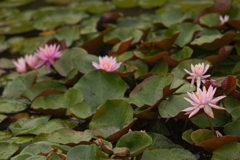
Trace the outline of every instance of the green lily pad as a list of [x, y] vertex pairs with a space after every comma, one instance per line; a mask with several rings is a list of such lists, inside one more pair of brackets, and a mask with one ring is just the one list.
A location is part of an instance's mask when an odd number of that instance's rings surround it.
[[124, 94], [128, 86], [121, 78], [121, 77], [113, 73], [107, 72], [104, 70], [94, 70], [84, 75], [74, 86], [74, 88], [80, 90], [83, 94], [84, 98], [83, 102], [85, 102], [91, 105], [91, 112], [94, 113], [97, 109], [97, 108], [108, 100], [113, 99], [120, 99], [124, 97]]
[[4, 51], [10, 47], [10, 46], [9, 42], [2, 40], [0, 40], [0, 53]]
[[56, 94], [45, 96], [38, 97], [33, 103], [32, 102], [31, 108], [38, 110], [46, 114], [61, 115], [65, 115], [65, 114], [67, 110], [68, 109], [75, 104], [83, 101], [83, 94], [78, 90], [73, 88], [69, 88], [65, 93], [66, 94]]
[[0, 68], [3, 69], [11, 69], [15, 68], [15, 65], [14, 65], [12, 60], [5, 58], [1, 58], [0, 61]]
[[74, 40], [78, 40], [80, 37], [79, 28], [78, 26], [74, 26], [72, 27], [62, 27], [57, 29], [55, 35], [54, 35], [55, 37], [58, 41], [65, 40], [65, 42], [67, 46], [68, 47], [72, 45], [70, 44], [72, 44]]
[[3, 8], [8, 7], [18, 7], [24, 5], [25, 5], [34, 1], [35, 0], [2, 0], [4, 1], [0, 2], [0, 6]]
[[76, 69], [80, 72], [84, 74], [85, 74], [96, 69], [92, 64], [92, 62], [96, 62], [99, 63], [99, 58], [97, 56], [90, 54], [86, 54], [82, 55], [78, 55], [73, 58], [72, 59], [72, 63], [75, 68]]
[[137, 6], [137, 1], [139, 0], [113, 0], [113, 3], [118, 6], [122, 8], [132, 7]]
[[142, 37], [143, 33], [142, 31], [137, 29], [131, 28], [117, 28], [109, 32], [106, 35], [105, 34], [103, 39], [105, 43], [115, 44], [119, 43], [119, 42], [131, 37], [135, 38], [134, 39], [132, 42], [132, 44], [135, 44], [139, 42]]
[[56, 143], [48, 142], [40, 141], [42, 142], [36, 142], [30, 145], [23, 149], [19, 155], [25, 154], [29, 154], [36, 155], [41, 152], [44, 153], [46, 153], [54, 149], [54, 148], [58, 148], [63, 151], [61, 152], [68, 151], [72, 148], [71, 147], [64, 145], [60, 145]]
[[240, 151], [240, 144], [238, 142], [234, 141], [231, 141], [223, 145], [217, 149], [213, 151], [213, 153], [212, 160], [221, 160], [230, 159], [228, 160], [233, 159], [231, 160], [235, 159], [239, 159], [240, 157], [239, 155]]
[[[214, 120], [213, 118], [210, 118], [212, 123], [214, 127], [218, 127], [223, 126], [229, 122], [230, 117], [228, 113], [224, 110], [219, 110], [213, 109], [214, 116]], [[210, 127], [207, 117], [205, 113], [201, 114], [200, 114], [190, 118], [191, 122], [192, 122], [201, 128], [205, 128]]]
[[141, 107], [145, 105], [151, 106], [153, 105], [159, 100], [163, 97], [163, 91], [164, 87], [172, 83], [173, 78], [169, 73], [168, 75], [160, 76], [153, 76], [146, 79], [141, 83], [134, 88], [134, 90], [130, 93], [129, 98], [129, 103], [132, 103], [138, 106], [139, 107]]
[[138, 59], [137, 60], [131, 61], [129, 61], [125, 63], [127, 67], [134, 66], [135, 66], [139, 69], [134, 73], [134, 76], [136, 79], [140, 78], [148, 73], [148, 67], [147, 63], [142, 60]]
[[35, 29], [47, 31], [45, 30], [52, 30], [56, 28], [57, 26], [69, 24], [75, 24], [82, 20], [82, 19], [87, 17], [89, 16], [85, 13], [82, 13], [75, 10], [68, 10], [64, 9], [66, 10], [57, 10], [49, 12], [47, 15], [44, 15], [40, 16], [33, 20], [33, 24], [32, 24]]
[[[126, 134], [119, 139], [116, 145], [116, 147], [125, 147], [129, 148], [130, 152], [130, 156], [133, 157], [139, 155], [141, 153], [148, 147], [152, 144], [152, 139], [148, 134], [141, 132], [137, 131], [133, 131]], [[141, 138], [141, 142], [140, 140]]]
[[162, 116], [160, 117], [167, 118], [174, 117], [176, 116], [184, 109], [191, 106], [192, 105], [183, 98], [184, 97], [190, 97], [186, 94], [181, 94], [179, 95], [170, 95], [168, 98], [170, 99], [165, 100], [159, 104], [158, 108], [159, 110], [159, 114]]
[[52, 142], [57, 143], [69, 145], [74, 144], [78, 144], [84, 141], [90, 141], [93, 135], [92, 134], [89, 130], [85, 130], [84, 132], [76, 131], [73, 130], [69, 128], [64, 128], [62, 129], [61, 129], [51, 133], [42, 133], [38, 135], [34, 138], [33, 142], [44, 141]]
[[193, 129], [188, 129], [190, 130], [186, 130], [182, 135], [182, 139], [191, 144], [195, 144], [195, 142], [191, 139], [191, 135], [193, 131]]
[[239, 118], [238, 120], [231, 122], [225, 125], [224, 129], [224, 133], [228, 134], [226, 135], [231, 135], [240, 137], [240, 129], [239, 128], [240, 122]]
[[2, 140], [6, 138], [8, 139], [8, 138], [12, 137], [12, 135], [11, 131], [0, 131], [0, 140]]
[[208, 60], [200, 59], [188, 59], [190, 60], [185, 60], [179, 63], [178, 66], [173, 69], [171, 73], [176, 77], [181, 78], [182, 78], [186, 75], [184, 74], [188, 74], [183, 70], [185, 69], [191, 72], [191, 64], [194, 65], [198, 64], [199, 63], [204, 63], [204, 65], [205, 67], [208, 63], [211, 66], [210, 62], [206, 61]]
[[134, 17], [127, 17], [125, 18], [119, 18], [116, 24], [117, 27], [131, 27], [137, 29], [144, 30], [151, 27], [151, 22], [148, 20], [142, 20], [138, 18]]
[[[126, 102], [122, 100], [107, 100], [104, 104], [100, 106], [94, 115], [90, 123], [89, 124], [89, 128], [93, 133], [96, 136], [98, 136], [109, 139], [117, 139], [121, 136], [128, 131], [128, 129], [126, 129], [131, 127], [135, 121], [135, 119], [133, 119], [133, 111], [131, 106]], [[111, 120], [114, 119], [114, 121]]]
[[221, 24], [221, 20], [220, 22], [219, 17], [222, 15], [218, 13], [210, 13], [208, 14], [207, 14], [203, 16], [199, 19], [200, 23], [209, 26], [207, 27], [217, 26], [215, 25], [219, 25]]
[[30, 100], [32, 101], [40, 94], [44, 91], [48, 89], [56, 89], [64, 92], [65, 91], [67, 90], [65, 86], [60, 83], [59, 82], [50, 80], [51, 81], [45, 81], [37, 83], [32, 86], [28, 89], [23, 92], [22, 95], [22, 96], [26, 97]]
[[196, 156], [190, 152], [184, 149], [178, 148], [174, 148], [172, 149], [158, 149], [148, 150], [144, 151], [142, 156], [141, 160], [158, 159], [172, 160], [175, 159], [193, 160], [197, 160]]
[[162, 76], [167, 74], [168, 72], [168, 63], [162, 60], [158, 60], [154, 66], [151, 70], [150, 73], [157, 74], [158, 75], [162, 75]]
[[199, 144], [207, 140], [211, 139], [216, 138], [216, 137], [212, 131], [211, 130], [203, 129], [199, 129], [197, 130], [192, 132], [191, 135], [191, 139], [197, 144]]
[[64, 120], [58, 119], [53, 119], [48, 122], [48, 121], [50, 117], [48, 114], [47, 116], [43, 116], [39, 117], [33, 116], [29, 118], [22, 118], [20, 119], [16, 122], [11, 123], [9, 127], [13, 134], [14, 135], [33, 134], [38, 135], [36, 134], [45, 133], [50, 133], [62, 128], [63, 127], [67, 127], [72, 128], [76, 127], [78, 122], [76, 120], [68, 119]]
[[67, 113], [69, 115], [82, 119], [86, 119], [90, 117], [92, 117], [90, 116], [94, 113], [91, 112], [91, 106], [89, 104], [82, 102], [83, 103], [78, 103], [70, 107]]
[[5, 143], [0, 143], [0, 153], [1, 159], [7, 159], [11, 156], [19, 149], [19, 145], [15, 143], [11, 143], [3, 142]]
[[193, 52], [193, 51], [190, 47], [186, 46], [184, 46], [182, 50], [178, 51], [177, 53], [171, 56], [172, 58], [176, 60], [180, 60], [190, 58]]
[[17, 155], [10, 159], [13, 160], [26, 160], [28, 158], [33, 156], [33, 155], [29, 153], [27, 153], [23, 154]]
[[149, 136], [151, 136], [153, 142], [151, 146], [147, 149], [149, 150], [158, 149], [167, 149], [178, 148], [182, 148], [181, 146], [174, 143], [170, 140], [164, 136], [160, 134], [154, 133], [148, 133]]
[[22, 74], [13, 80], [9, 82], [8, 83], [3, 92], [2, 96], [5, 97], [15, 97], [19, 96], [34, 83], [34, 79], [35, 80], [38, 73], [37, 71], [30, 71], [32, 72], [28, 72], [24, 74]]
[[0, 143], [5, 143], [6, 142], [11, 143], [22, 144], [30, 142], [33, 140], [33, 136], [19, 136], [17, 137], [12, 137], [9, 139], [4, 140], [0, 141]]
[[138, 0], [138, 5], [144, 8], [148, 8], [159, 7], [165, 4], [166, 2], [166, 0]]
[[30, 102], [29, 101], [25, 99], [9, 98], [4, 98], [0, 97], [0, 113], [10, 113], [22, 111], [26, 109], [27, 109], [30, 104]]
[[0, 114], [0, 123], [6, 119], [8, 117], [5, 115]]
[[71, 148], [67, 154], [67, 159], [70, 160], [77, 160], [75, 159], [82, 160], [87, 160], [85, 159], [92, 160], [96, 160], [96, 145], [94, 144], [90, 144], [92, 145], [80, 145], [72, 148], [72, 150]]
[[71, 61], [76, 55], [87, 55], [87, 51], [83, 50], [85, 49], [79, 48], [73, 48], [65, 50], [64, 50], [61, 57], [55, 61], [54, 65], [53, 65], [55, 69], [56, 69], [59, 74], [65, 77], [66, 77], [69, 72], [73, 67]]

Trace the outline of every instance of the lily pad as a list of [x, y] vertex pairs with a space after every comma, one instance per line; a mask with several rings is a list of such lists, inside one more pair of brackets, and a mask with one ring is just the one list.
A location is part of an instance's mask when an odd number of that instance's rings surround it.
[[1, 159], [7, 159], [11, 156], [19, 149], [19, 145], [15, 143], [11, 143], [3, 142], [5, 143], [0, 143], [0, 151]]
[[161, 6], [167, 1], [165, 0], [139, 0], [138, 3], [139, 6], [146, 8], [160, 7]]
[[[119, 139], [116, 145], [116, 147], [126, 147], [130, 149], [130, 156], [133, 157], [139, 155], [141, 153], [148, 147], [152, 144], [152, 139], [148, 134], [141, 132], [137, 131], [133, 131], [126, 134]], [[141, 141], [138, 140], [142, 139], [141, 140]]]
[[91, 105], [91, 112], [94, 113], [97, 109], [97, 108], [108, 100], [113, 99], [120, 99], [124, 97], [124, 94], [128, 86], [121, 78], [121, 77], [113, 73], [106, 72], [105, 70], [94, 70], [84, 75], [74, 86], [74, 88], [80, 90], [83, 94], [84, 98], [83, 102], [85, 102]]
[[12, 113], [22, 111], [26, 109], [27, 109], [30, 104], [30, 102], [29, 101], [25, 99], [9, 98], [4, 98], [0, 97], [0, 113]]
[[92, 160], [96, 160], [96, 145], [94, 144], [90, 144], [92, 145], [80, 145], [72, 148], [72, 150], [71, 148], [67, 154], [67, 159], [70, 160], [77, 160], [75, 159], [82, 160], [87, 160], [85, 159]]
[[[95, 136], [100, 137], [106, 138], [108, 139], [115, 140], [117, 139], [127, 132], [131, 127], [135, 121], [135, 119], [133, 119], [133, 111], [131, 106], [126, 102], [122, 100], [109, 100], [104, 103], [104, 104], [100, 106], [94, 115], [90, 123], [89, 122], [89, 127]], [[111, 120], [114, 119], [114, 121]]]
[[84, 132], [76, 131], [73, 130], [69, 128], [63, 128], [61, 129], [51, 133], [42, 133], [38, 135], [34, 138], [33, 142], [44, 141], [52, 142], [57, 143], [68, 145], [73, 146], [71, 145], [76, 145], [80, 143], [80, 144], [85, 142], [86, 141], [90, 141], [93, 135], [92, 134], [89, 130], [85, 130]]

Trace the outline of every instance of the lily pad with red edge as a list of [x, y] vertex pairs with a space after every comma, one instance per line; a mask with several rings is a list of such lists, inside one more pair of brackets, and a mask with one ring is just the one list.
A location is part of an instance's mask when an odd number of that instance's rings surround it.
[[[133, 157], [139, 155], [141, 153], [148, 147], [152, 144], [152, 138], [147, 134], [142, 132], [136, 131], [132, 131], [122, 136], [118, 141], [116, 145], [116, 147], [125, 147], [129, 148], [130, 152], [130, 157]], [[141, 142], [140, 140], [141, 138]]]
[[92, 113], [91, 108], [92, 107], [88, 104], [83, 102], [75, 104], [74, 105], [70, 107], [67, 113], [68, 115], [81, 119], [91, 119], [91, 117], [92, 117], [94, 113]]
[[161, 149], [145, 150], [143, 153], [141, 160], [158, 159], [163, 159], [161, 158], [168, 160], [178, 159], [193, 160], [197, 160], [196, 156], [189, 151], [181, 148], [174, 148], [172, 149]]
[[136, 119], [133, 118], [133, 110], [131, 106], [126, 102], [122, 100], [107, 100], [104, 104], [100, 106], [92, 118], [91, 122], [89, 124], [89, 128], [96, 137], [100, 137], [106, 139], [112, 140], [116, 140], [120, 138], [123, 135], [127, 133], [136, 120]]
[[199, 19], [200, 23], [209, 27], [213, 27], [214, 29], [214, 26], [217, 26], [221, 24], [221, 22], [219, 18], [220, 18], [221, 14], [217, 13], [211, 13], [207, 14], [203, 16]]
[[33, 103], [32, 102], [31, 108], [46, 114], [56, 115], [61, 116], [65, 115], [67, 110], [72, 106], [83, 101], [83, 94], [78, 90], [73, 88], [69, 88], [65, 93], [66, 94], [56, 94], [45, 96], [38, 97]]
[[170, 72], [176, 77], [177, 77], [181, 78], [186, 77], [184, 76], [188, 74], [183, 70], [185, 69], [189, 71], [190, 73], [191, 71], [191, 64], [194, 65], [201, 63], [205, 63], [204, 64], [205, 67], [208, 63], [211, 66], [210, 62], [206, 61], [208, 60], [200, 59], [188, 59], [190, 60], [185, 60], [179, 63], [178, 66], [177, 66]]
[[141, 83], [135, 87], [133, 91], [130, 93], [129, 98], [129, 103], [135, 104], [135, 105], [139, 107], [143, 107], [145, 105], [149, 106], [153, 106], [157, 101], [161, 99], [164, 95], [163, 96], [163, 91], [164, 87], [172, 83], [173, 77], [169, 74], [166, 75], [162, 76], [152, 76], [146, 79]]
[[33, 144], [34, 142], [43, 141], [52, 142], [66, 145], [73, 146], [80, 144], [88, 143], [91, 139], [93, 135], [92, 134], [89, 130], [85, 130], [84, 132], [78, 131], [73, 130], [69, 128], [62, 128], [62, 129], [55, 131], [51, 133], [42, 133], [38, 135], [33, 139]]
[[221, 47], [221, 46], [228, 45], [234, 38], [238, 33], [226, 33], [222, 35], [213, 35], [209, 36], [209, 35], [202, 36], [193, 40], [190, 44], [193, 46], [199, 47], [199, 48], [207, 50], [213, 51]]
[[114, 44], [116, 44], [128, 38], [133, 37], [134, 39], [131, 44], [133, 45], [134, 44], [138, 43], [141, 39], [143, 35], [143, 32], [140, 30], [132, 28], [117, 28], [109, 32], [105, 35], [104, 34], [104, 39], [103, 39], [105, 43]]
[[108, 55], [114, 55], [112, 56], [120, 55], [126, 51], [127, 51], [127, 50], [130, 46], [134, 38], [131, 37], [127, 39], [122, 41], [122, 42], [117, 43], [112, 49], [113, 50], [109, 52]]
[[125, 91], [130, 87], [121, 79], [121, 77], [113, 73], [108, 72], [104, 70], [95, 70], [90, 72], [89, 72], [83, 76], [81, 78], [74, 86], [73, 88], [80, 90], [83, 94], [84, 98], [83, 102], [90, 104], [92, 113], [95, 113], [99, 106], [103, 104], [108, 100], [113, 99], [122, 99], [124, 96]]
[[142, 60], [138, 59], [133, 61], [128, 61], [124, 63], [127, 67], [134, 66], [136, 66], [138, 69], [134, 74], [135, 79], [140, 79], [140, 78], [148, 73], [148, 67], [147, 63]]
[[63, 51], [61, 57], [55, 61], [54, 65], [53, 65], [55, 69], [56, 69], [59, 74], [65, 77], [67, 76], [67, 75], [73, 67], [71, 61], [76, 55], [87, 55], [87, 51], [83, 50], [85, 49], [79, 48], [71, 48], [73, 49], [68, 49]]
[[217, 149], [213, 151], [213, 154], [212, 159], [214, 160], [231, 159], [238, 159], [240, 158], [239, 154], [240, 150], [240, 144], [238, 142], [234, 141], [229, 141], [231, 142], [228, 142]]
[[231, 75], [229, 75], [225, 77], [221, 83], [222, 90], [223, 90], [226, 95], [231, 95], [231, 94], [236, 88], [236, 83], [237, 83], [235, 78]]
[[21, 95], [28, 98], [29, 100], [34, 101], [36, 97], [40, 97], [38, 96], [45, 91], [46, 89], [47, 91], [48, 89], [48, 93], [43, 94], [46, 95], [53, 94], [56, 92], [53, 92], [49, 91], [49, 89], [55, 89], [60, 91], [56, 93], [62, 92], [62, 93], [68, 89], [65, 86], [58, 82], [51, 80], [48, 81], [45, 81], [37, 83], [32, 86], [28, 89], [24, 91]]
[[35, 83], [36, 77], [38, 73], [38, 71], [34, 70], [35, 71], [28, 72], [21, 75], [17, 77], [13, 80], [8, 83], [5, 88], [2, 94], [3, 97], [16, 97], [20, 96], [23, 92], [29, 88]]

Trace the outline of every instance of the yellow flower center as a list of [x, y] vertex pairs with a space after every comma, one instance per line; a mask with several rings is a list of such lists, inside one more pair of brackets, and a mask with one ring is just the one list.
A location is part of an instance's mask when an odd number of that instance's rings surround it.
[[199, 96], [197, 92], [196, 95], [199, 100]]
[[111, 63], [107, 62], [103, 62], [103, 68], [106, 64], [108, 67], [108, 69], [111, 65]]
[[201, 67], [201, 66], [199, 66], [198, 68], [200, 71]]

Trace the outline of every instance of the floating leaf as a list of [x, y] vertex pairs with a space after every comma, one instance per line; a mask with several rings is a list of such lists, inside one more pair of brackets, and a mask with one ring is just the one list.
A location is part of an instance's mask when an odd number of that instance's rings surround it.
[[28, 100], [24, 99], [10, 98], [4, 98], [0, 97], [0, 113], [10, 113], [22, 111], [28, 108], [29, 104], [30, 104]]
[[94, 144], [90, 144], [92, 145], [80, 145], [76, 146], [69, 150], [69, 152], [67, 154], [67, 159], [70, 160], [76, 160], [74, 159], [83, 160], [87, 160], [85, 159], [92, 160], [96, 160], [96, 145]]
[[97, 56], [90, 54], [86, 54], [82, 55], [78, 55], [73, 58], [72, 59], [72, 63], [75, 68], [81, 73], [85, 74], [96, 69], [92, 64], [92, 62], [96, 62], [99, 63], [99, 58]]
[[75, 131], [69, 128], [64, 128], [62, 129], [61, 129], [51, 133], [42, 133], [38, 135], [34, 138], [33, 142], [44, 141], [52, 142], [57, 143], [68, 145], [73, 146], [71, 145], [76, 145], [80, 143], [80, 144], [85, 142], [86, 141], [90, 141], [92, 137], [92, 133], [88, 130], [83, 131], [85, 132]]
[[221, 20], [220, 22], [219, 17], [222, 15], [218, 13], [210, 13], [208, 14], [207, 14], [203, 16], [199, 19], [200, 23], [209, 26], [207, 27], [211, 27], [216, 26], [221, 24]]
[[7, 116], [0, 114], [0, 123], [6, 119], [7, 117]]
[[0, 68], [3, 69], [10, 69], [15, 68], [15, 65], [14, 65], [12, 60], [4, 58], [1, 58], [0, 61]]
[[148, 67], [147, 63], [142, 60], [138, 59], [137, 60], [131, 61], [129, 61], [125, 63], [128, 67], [133, 66], [135, 66], [139, 69], [134, 73], [134, 77], [137, 79], [141, 77], [142, 76], [146, 75], [148, 72]]
[[134, 38], [131, 37], [127, 39], [122, 41], [122, 42], [117, 43], [112, 49], [113, 50], [109, 52], [108, 55], [112, 55], [114, 56], [119, 55], [125, 52], [130, 46]]
[[121, 78], [121, 77], [113, 73], [106, 72], [105, 70], [94, 70], [84, 75], [74, 86], [74, 88], [79, 90], [83, 93], [84, 97], [83, 103], [84, 102], [85, 102], [91, 105], [91, 112], [94, 113], [97, 109], [97, 108], [108, 100], [113, 99], [120, 99], [124, 97], [124, 94], [128, 86]]
[[[118, 141], [116, 145], [116, 147], [126, 147], [130, 149], [130, 156], [133, 157], [139, 155], [141, 153], [148, 147], [152, 144], [152, 139], [148, 134], [141, 132], [136, 131], [132, 131], [122, 136]], [[141, 139], [141, 141], [138, 140]]]
[[162, 6], [166, 1], [167, 0], [139, 0], [138, 3], [139, 6], [146, 8], [150, 8]]
[[[108, 139], [115, 140], [122, 136], [123, 134], [127, 133], [135, 121], [135, 119], [133, 119], [133, 111], [131, 106], [126, 102], [122, 100], [109, 100], [104, 103], [104, 104], [100, 106], [94, 115], [90, 123], [89, 122], [89, 127], [95, 136], [100, 137], [106, 138]], [[114, 119], [114, 121], [111, 120]]]
[[131, 7], [133, 7], [137, 5], [137, 1], [139, 0], [113, 0], [113, 3], [118, 6], [122, 8]]
[[5, 143], [0, 143], [0, 151], [1, 159], [7, 159], [11, 156], [19, 149], [19, 145], [15, 143], [9, 143], [5, 142], [7, 143], [3, 142]]

